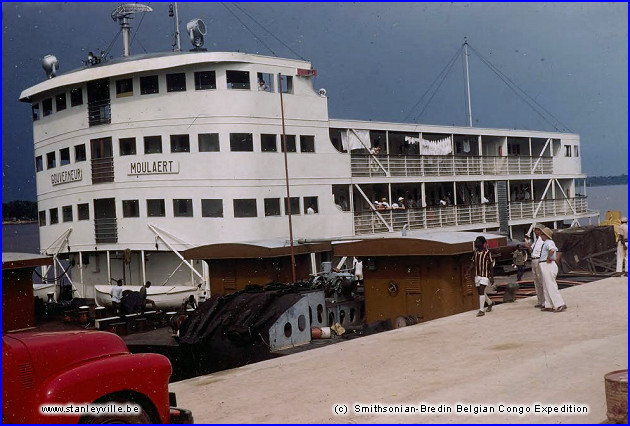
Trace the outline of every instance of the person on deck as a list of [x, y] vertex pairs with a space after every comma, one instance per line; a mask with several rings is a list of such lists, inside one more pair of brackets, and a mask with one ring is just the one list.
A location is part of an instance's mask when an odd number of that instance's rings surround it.
[[123, 290], [122, 286], [124, 281], [120, 280], [120, 279], [116, 281], [116, 285], [111, 287], [113, 288], [110, 291], [111, 300], [113, 309], [115, 314], [118, 313], [119, 306], [122, 299], [123, 294]]
[[151, 304], [154, 311], [158, 311], [158, 310], [154, 301], [150, 299], [147, 299], [147, 289], [151, 287], [151, 282], [147, 281], [145, 285], [142, 286], [139, 292], [140, 293], [141, 303], [141, 313], [144, 314], [146, 307], [147, 304]]

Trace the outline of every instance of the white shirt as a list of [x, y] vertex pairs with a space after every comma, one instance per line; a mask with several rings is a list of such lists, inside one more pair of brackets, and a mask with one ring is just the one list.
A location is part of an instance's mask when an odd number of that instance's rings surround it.
[[363, 279], [363, 274], [362, 269], [363, 265], [361, 261], [360, 261], [356, 258], [354, 258], [353, 261], [353, 267], [355, 270], [355, 274], [356, 278], [360, 280]]
[[120, 302], [122, 298], [123, 288], [124, 287], [117, 285], [113, 286], [110, 292], [112, 302], [115, 302], [120, 303]]
[[534, 244], [532, 247], [532, 258], [540, 258], [543, 245], [543, 241], [541, 237], [537, 237], [534, 242]]
[[311, 207], [308, 207], [307, 212], [307, 214], [315, 214], [315, 210]]

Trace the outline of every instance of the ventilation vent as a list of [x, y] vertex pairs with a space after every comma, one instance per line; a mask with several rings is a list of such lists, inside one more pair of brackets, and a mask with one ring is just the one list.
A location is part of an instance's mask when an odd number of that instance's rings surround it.
[[33, 389], [34, 386], [33, 381], [33, 369], [31, 363], [27, 363], [18, 365], [18, 372], [22, 385], [22, 389], [25, 390]]

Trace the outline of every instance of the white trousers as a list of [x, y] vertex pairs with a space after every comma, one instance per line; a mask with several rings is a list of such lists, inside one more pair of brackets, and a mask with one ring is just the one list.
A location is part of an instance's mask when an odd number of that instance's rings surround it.
[[539, 305], [545, 305], [545, 296], [544, 292], [542, 275], [540, 269], [540, 259], [532, 259], [532, 264], [533, 279], [535, 287], [537, 299]]
[[545, 301], [545, 308], [553, 308], [555, 309], [565, 304], [565, 303], [559, 291], [556, 280], [558, 269], [556, 262], [547, 263], [546, 261], [540, 261], [540, 269], [543, 280], [543, 284]]
[[623, 241], [618, 241], [617, 246], [617, 261], [616, 272], [628, 272], [627, 248], [627, 243], [621, 242]]

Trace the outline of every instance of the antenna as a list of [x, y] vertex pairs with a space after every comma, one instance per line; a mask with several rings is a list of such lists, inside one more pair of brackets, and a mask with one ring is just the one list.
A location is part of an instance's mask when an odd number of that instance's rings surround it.
[[181, 52], [181, 45], [180, 34], [179, 23], [178, 6], [176, 2], [169, 5], [169, 17], [174, 17], [174, 32], [175, 30], [173, 49], [177, 52]]
[[124, 4], [115, 9], [111, 14], [112, 19], [115, 21], [119, 21], [121, 26], [123, 37], [123, 57], [128, 57], [130, 54], [129, 50], [130, 48], [129, 38], [130, 30], [130, 19], [133, 19], [133, 14], [140, 12], [150, 12], [154, 10], [151, 7], [137, 3], [131, 3], [127, 4]]
[[465, 53], [464, 51], [466, 77], [467, 93], [468, 110], [469, 126], [471, 127], [473, 126], [472, 113], [471, 103], [470, 90], [469, 67], [468, 60], [469, 53], [468, 52], [468, 46], [467, 37], [464, 37], [464, 43]]
[[202, 49], [204, 42], [203, 36], [207, 33], [205, 23], [200, 19], [193, 19], [187, 23], [186, 27], [189, 35], [189, 38], [194, 47], [192, 50], [196, 51], [205, 50], [207, 49]]

